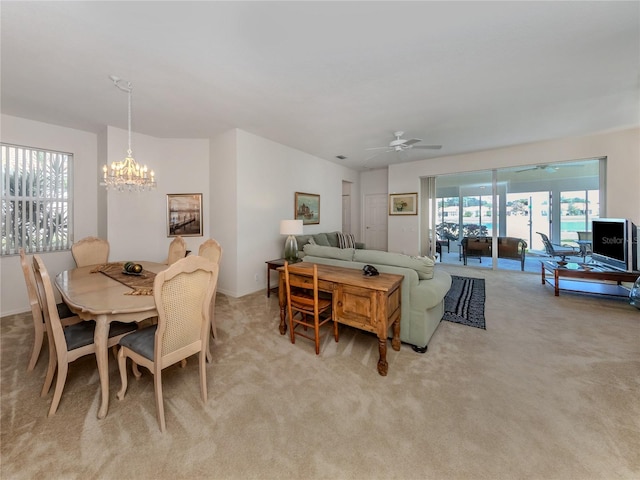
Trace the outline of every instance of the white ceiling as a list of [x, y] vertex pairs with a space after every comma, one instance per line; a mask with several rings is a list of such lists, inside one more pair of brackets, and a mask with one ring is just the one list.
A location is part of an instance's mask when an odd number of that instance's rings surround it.
[[[3, 113], [95, 132], [109, 125], [127, 129], [126, 97], [107, 77], [114, 74], [133, 83], [133, 130], [153, 136], [175, 138], [209, 138], [235, 127], [349, 167], [361, 168], [374, 152], [365, 149], [389, 144], [396, 130], [444, 147], [440, 151], [412, 150], [403, 155], [381, 154], [365, 164], [370, 169], [394, 162], [421, 159], [640, 125], [640, 2], [359, 2], [15, 2], [1, 1], [1, 105]], [[336, 154], [349, 157], [343, 161], [336, 160]]]

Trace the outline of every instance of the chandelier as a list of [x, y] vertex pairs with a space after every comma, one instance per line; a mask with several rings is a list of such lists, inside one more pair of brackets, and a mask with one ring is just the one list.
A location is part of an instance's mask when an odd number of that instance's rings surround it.
[[110, 166], [105, 164], [103, 167], [103, 179], [101, 185], [106, 187], [107, 190], [112, 189], [119, 191], [140, 191], [151, 190], [156, 187], [155, 176], [153, 170], [149, 170], [146, 165], [139, 165], [132, 156], [131, 141], [131, 100], [132, 86], [130, 82], [126, 82], [115, 76], [109, 76], [116, 87], [120, 90], [128, 94], [128, 148], [126, 157], [122, 161], [112, 162]]

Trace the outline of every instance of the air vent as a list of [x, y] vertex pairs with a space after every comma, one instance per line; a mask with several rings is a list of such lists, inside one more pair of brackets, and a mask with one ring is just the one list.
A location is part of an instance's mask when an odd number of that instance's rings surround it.
[[335, 157], [341, 160], [343, 160], [347, 158], [346, 156], [342, 155], [338, 155]]

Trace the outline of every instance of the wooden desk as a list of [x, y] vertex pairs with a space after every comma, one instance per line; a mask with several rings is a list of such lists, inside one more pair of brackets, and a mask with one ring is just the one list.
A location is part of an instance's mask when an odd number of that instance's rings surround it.
[[[400, 350], [401, 284], [404, 277], [400, 275], [383, 273], [374, 277], [364, 276], [361, 270], [318, 264], [319, 290], [332, 293], [333, 297], [333, 309], [336, 320], [340, 323], [377, 334], [379, 343], [379, 360], [377, 366], [380, 375], [387, 376], [388, 364], [386, 359], [388, 326], [393, 325], [392, 349]], [[279, 275], [280, 334], [285, 335], [287, 328], [285, 317], [286, 303], [284, 281], [284, 267], [278, 267]], [[313, 276], [312, 263], [296, 263], [296, 269], [307, 267], [309, 276]]]
[[[158, 316], [153, 296], [135, 295], [124, 295], [132, 289], [101, 273], [90, 273], [97, 266], [93, 265], [74, 269], [62, 272], [56, 276], [55, 283], [63, 298], [73, 312], [84, 320], [96, 320], [94, 339], [96, 347], [96, 356], [101, 388], [101, 403], [98, 413], [98, 418], [104, 418], [108, 412], [109, 396], [108, 351], [107, 344], [110, 321], [129, 322], [138, 322], [148, 318]], [[168, 265], [150, 262], [139, 262], [145, 270], [157, 273], [167, 268]]]

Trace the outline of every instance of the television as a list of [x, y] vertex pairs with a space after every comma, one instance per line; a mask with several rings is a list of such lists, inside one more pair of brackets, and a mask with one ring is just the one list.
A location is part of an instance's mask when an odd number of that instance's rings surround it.
[[626, 219], [612, 218], [603, 218], [592, 221], [592, 257], [595, 262], [615, 269], [627, 271], [636, 271], [638, 267], [637, 258], [637, 227], [630, 221]]

